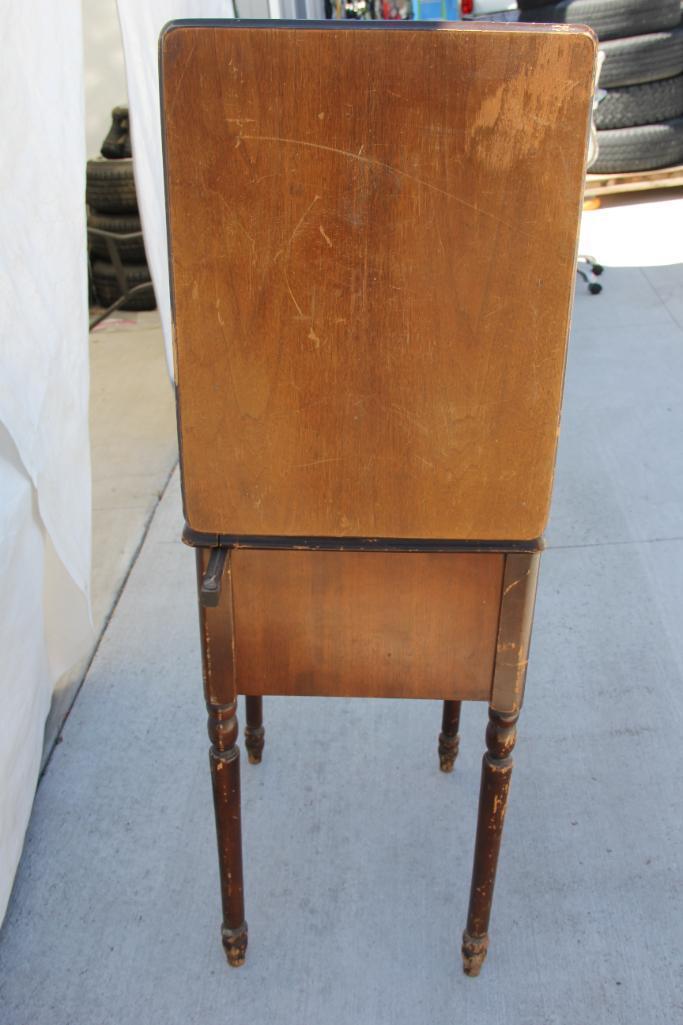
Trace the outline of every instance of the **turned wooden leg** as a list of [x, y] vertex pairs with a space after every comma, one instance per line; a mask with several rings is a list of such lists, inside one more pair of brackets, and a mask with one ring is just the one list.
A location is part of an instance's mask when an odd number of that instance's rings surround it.
[[246, 696], [246, 725], [244, 734], [249, 763], [256, 764], [261, 763], [265, 739], [265, 731], [263, 725], [262, 696]]
[[443, 702], [442, 728], [438, 741], [438, 751], [441, 772], [452, 773], [459, 749], [459, 727], [461, 708], [461, 701], [447, 700]]
[[479, 810], [467, 927], [463, 935], [462, 953], [464, 970], [467, 975], [474, 976], [478, 975], [486, 955], [488, 946], [488, 929], [501, 839], [513, 762], [511, 755], [516, 739], [516, 724], [519, 713], [502, 714], [489, 709], [489, 722], [486, 733], [487, 750], [483, 758]]
[[226, 706], [209, 706], [209, 734], [212, 740], [210, 756], [217, 835], [223, 913], [222, 940], [230, 966], [239, 966], [244, 963], [247, 944], [247, 926], [244, 914], [243, 873], [242, 862], [239, 749], [237, 745], [238, 727], [236, 715], [236, 702]]
[[223, 913], [222, 940], [230, 966], [238, 966], [244, 963], [248, 937], [244, 911], [241, 824], [239, 752], [238, 746], [237, 697], [235, 683], [233, 643], [232, 606], [229, 553], [221, 563], [214, 553], [209, 561], [209, 551], [197, 550], [200, 631], [205, 694], [208, 713], [208, 731], [211, 742], [210, 757], [218, 848]]

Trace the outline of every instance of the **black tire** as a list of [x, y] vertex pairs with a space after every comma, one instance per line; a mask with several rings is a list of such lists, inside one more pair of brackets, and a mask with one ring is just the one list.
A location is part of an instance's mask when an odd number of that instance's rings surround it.
[[[95, 292], [101, 306], [107, 307], [117, 300], [121, 294], [113, 265], [107, 261], [97, 260], [92, 263], [92, 276]], [[150, 283], [150, 288], [145, 290], [134, 296], [119, 308], [125, 310], [136, 310], [140, 311], [156, 309], [156, 304], [153, 289]], [[132, 286], [150, 281], [150, 274], [147, 264], [124, 264], [128, 284]]]
[[104, 158], [97, 158], [87, 161], [86, 190], [86, 201], [92, 210], [108, 213], [136, 213], [138, 209], [132, 159], [109, 160]]
[[676, 27], [681, 19], [680, 0], [561, 0], [557, 3], [527, 8], [528, 0], [518, 0], [521, 11], [519, 21], [586, 24], [594, 30], [601, 40], [658, 31]]
[[601, 130], [622, 128], [652, 124], [680, 117], [683, 113], [683, 75], [661, 81], [610, 89], [597, 105], [594, 115], [594, 122], [597, 129]]
[[601, 49], [605, 56], [599, 80], [600, 87], [607, 88], [661, 80], [683, 74], [683, 25], [663, 32], [645, 34], [607, 41], [602, 44]]
[[589, 172], [593, 174], [621, 173], [625, 172], [651, 170], [678, 165], [683, 162], [683, 118], [677, 118], [658, 124], [602, 131], [597, 132], [599, 150], [597, 158], [589, 168]]
[[[134, 215], [118, 214], [105, 214], [90, 212], [87, 219], [88, 227], [107, 231], [117, 235], [123, 235], [142, 232], [140, 218]], [[146, 257], [143, 239], [116, 242], [122, 261], [132, 263], [140, 263], [145, 261]], [[109, 254], [105, 240], [92, 234], [89, 238], [91, 254], [109, 260]]]

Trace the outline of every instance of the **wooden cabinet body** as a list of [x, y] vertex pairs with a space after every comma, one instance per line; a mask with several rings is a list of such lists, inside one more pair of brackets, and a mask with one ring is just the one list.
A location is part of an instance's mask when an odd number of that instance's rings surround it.
[[269, 694], [417, 697], [445, 700], [439, 751], [442, 769], [454, 766], [461, 699], [488, 701], [490, 708], [470, 911], [463, 949], [466, 971], [476, 975], [485, 954], [493, 882], [527, 660], [541, 537], [548, 515], [557, 442], [595, 59], [595, 39], [578, 27], [351, 23], [174, 22], [161, 37], [161, 75], [179, 436], [187, 542], [197, 547], [201, 634], [223, 891], [223, 939], [231, 964], [242, 963], [247, 939], [242, 893], [236, 698], [247, 695], [246, 745], [252, 760], [260, 761], [264, 738], [260, 699]]
[[495, 30], [488, 26], [369, 28], [232, 26], [170, 28], [163, 40], [163, 69], [172, 290], [185, 514], [188, 526], [203, 534], [520, 541], [540, 537], [547, 517], [558, 431], [595, 45], [585, 31], [568, 28]]

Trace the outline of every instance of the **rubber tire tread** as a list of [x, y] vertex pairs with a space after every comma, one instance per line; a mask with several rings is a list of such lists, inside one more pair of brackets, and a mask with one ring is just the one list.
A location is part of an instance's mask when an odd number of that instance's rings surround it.
[[673, 78], [607, 90], [607, 95], [598, 103], [594, 113], [594, 122], [597, 130], [617, 129], [656, 123], [677, 118], [683, 115], [683, 74]]
[[527, 0], [520, 0], [520, 21], [585, 24], [592, 28], [601, 40], [659, 31], [676, 27], [681, 19], [680, 0], [633, 0], [561, 0], [557, 3], [526, 9]]
[[601, 47], [605, 57], [600, 75], [599, 86], [605, 88], [630, 85], [660, 80], [683, 74], [683, 24], [671, 30], [605, 41]]
[[588, 169], [590, 174], [601, 174], [651, 170], [675, 166], [683, 163], [683, 118], [677, 118], [658, 124], [601, 131], [597, 132], [599, 149], [597, 159]]
[[[113, 233], [122, 235], [142, 232], [140, 217], [129, 214], [106, 214], [90, 212], [87, 221], [88, 226]], [[122, 261], [130, 263], [141, 263], [146, 261], [146, 256], [143, 239], [118, 243], [118, 251], [121, 257]], [[109, 254], [105, 240], [91, 235], [89, 239], [91, 253], [95, 256], [102, 258], [109, 262]]]
[[102, 157], [88, 160], [86, 172], [86, 202], [92, 210], [108, 213], [136, 213], [138, 209], [132, 159], [126, 158], [111, 160]]
[[[109, 261], [97, 260], [92, 263], [92, 277], [96, 295], [100, 304], [104, 307], [109, 306], [119, 298], [121, 294], [116, 278], [114, 267]], [[152, 288], [138, 294], [122, 305], [120, 309], [142, 311], [156, 309], [156, 301]], [[126, 272], [127, 280], [131, 287], [151, 280], [147, 264], [127, 264], [123, 266]]]

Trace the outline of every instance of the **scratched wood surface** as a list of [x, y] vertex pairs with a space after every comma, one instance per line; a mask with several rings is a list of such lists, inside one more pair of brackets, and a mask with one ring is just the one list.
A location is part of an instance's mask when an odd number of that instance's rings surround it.
[[343, 552], [235, 549], [231, 559], [234, 614], [236, 683], [239, 693], [488, 700], [491, 690], [505, 555], [500, 554]]
[[171, 27], [162, 39], [162, 75], [176, 362], [185, 516], [196, 531], [259, 535], [481, 539], [529, 539], [541, 535], [548, 513], [557, 438], [595, 52], [594, 38], [583, 28], [556, 26], [251, 27], [233, 23]]
[[508, 553], [505, 560], [494, 674], [490, 703], [493, 710], [502, 715], [518, 713], [522, 706], [530, 648], [532, 627], [540, 560], [540, 553]]

